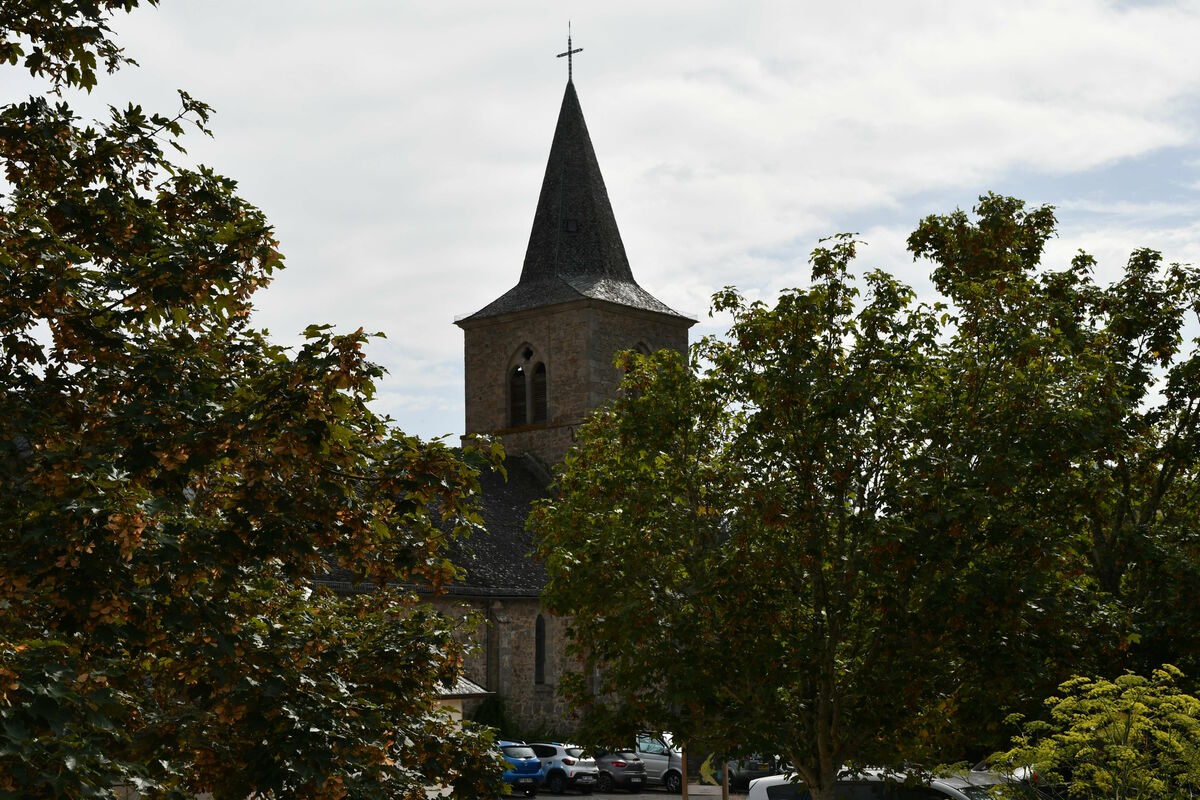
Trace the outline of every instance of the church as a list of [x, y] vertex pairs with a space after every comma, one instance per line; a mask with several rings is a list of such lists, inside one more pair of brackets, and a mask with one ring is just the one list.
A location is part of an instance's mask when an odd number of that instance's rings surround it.
[[[532, 557], [535, 535], [524, 527], [533, 500], [546, 496], [554, 468], [571, 446], [574, 430], [590, 412], [614, 397], [621, 379], [613, 357], [623, 350], [653, 351], [667, 347], [686, 353], [692, 318], [676, 312], [648, 293], [634, 280], [569, 69], [572, 50], [568, 40], [568, 77], [518, 283], [482, 309], [454, 322], [464, 333], [465, 435], [485, 434], [501, 440], [507, 453], [507, 480], [492, 472], [481, 475], [485, 530], [474, 533], [455, 555], [466, 576], [435, 602], [448, 614], [468, 607], [480, 616], [477, 652], [465, 666], [465, 677], [502, 699], [512, 721], [523, 730], [569, 728], [569, 712], [556, 690], [558, 677], [573, 666], [565, 653], [566, 621], [543, 610], [539, 599], [546, 582], [545, 568]], [[467, 700], [465, 711], [469, 717], [480, 700]]]

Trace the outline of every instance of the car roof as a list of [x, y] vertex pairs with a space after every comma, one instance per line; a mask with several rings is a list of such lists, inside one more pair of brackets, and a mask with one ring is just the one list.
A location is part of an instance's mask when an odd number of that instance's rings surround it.
[[[970, 787], [1002, 782], [1001, 776], [990, 773], [972, 773], [973, 780], [961, 775], [931, 775], [929, 781], [930, 785], [936, 784], [957, 790]], [[907, 773], [900, 771], [890, 771], [872, 768], [844, 772], [839, 774], [839, 781], [865, 780], [870, 781], [882, 781], [890, 779], [900, 782], [905, 780]], [[760, 784], [765, 787], [792, 782], [798, 778], [794, 773], [781, 773], [776, 775], [766, 776], [753, 780], [751, 784]]]

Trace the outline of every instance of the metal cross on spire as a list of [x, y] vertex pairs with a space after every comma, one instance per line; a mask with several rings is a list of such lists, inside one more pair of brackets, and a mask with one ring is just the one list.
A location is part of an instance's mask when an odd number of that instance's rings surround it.
[[583, 51], [581, 48], [572, 49], [572, 43], [570, 23], [569, 21], [568, 46], [568, 50], [555, 56], [560, 58], [564, 56], [568, 58], [568, 83], [572, 82], [572, 70], [573, 72], [572, 58], [573, 54]]

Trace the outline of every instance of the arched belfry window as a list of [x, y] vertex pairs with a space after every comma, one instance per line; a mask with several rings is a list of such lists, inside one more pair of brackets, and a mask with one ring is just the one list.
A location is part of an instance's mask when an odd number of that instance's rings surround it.
[[510, 425], [515, 426], [526, 424], [527, 418], [527, 401], [526, 370], [521, 366], [516, 366], [510, 373], [509, 382], [510, 404]]
[[546, 629], [544, 616], [539, 614], [536, 619], [535, 626], [535, 656], [534, 660], [535, 668], [535, 683], [540, 685], [545, 683], [546, 642]]
[[532, 398], [531, 421], [535, 423], [547, 421], [547, 372], [544, 363], [539, 363], [534, 367], [531, 378], [532, 389], [531, 394]]
[[517, 427], [529, 424], [546, 422], [548, 418], [548, 368], [530, 344], [523, 344], [512, 357], [507, 375], [508, 423], [509, 427]]

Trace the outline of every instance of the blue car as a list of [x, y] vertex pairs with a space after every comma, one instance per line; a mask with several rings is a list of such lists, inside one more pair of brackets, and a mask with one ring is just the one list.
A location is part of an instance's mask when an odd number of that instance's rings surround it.
[[531, 747], [523, 742], [504, 740], [497, 742], [501, 752], [509, 767], [503, 774], [504, 781], [511, 785], [514, 793], [522, 793], [528, 797], [534, 797], [545, 776], [539, 759]]

